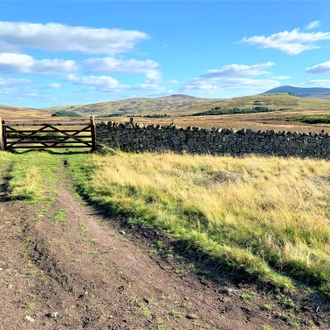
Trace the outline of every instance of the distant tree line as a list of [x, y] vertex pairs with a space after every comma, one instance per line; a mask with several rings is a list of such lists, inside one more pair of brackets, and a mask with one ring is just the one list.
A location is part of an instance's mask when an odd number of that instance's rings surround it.
[[166, 118], [171, 116], [167, 114], [149, 114], [147, 115], [127, 115], [127, 117], [137, 117], [152, 118]]
[[62, 110], [60, 110], [56, 112], [51, 115], [51, 116], [56, 117], [56, 116], [61, 117], [81, 117], [81, 115], [72, 111]]
[[256, 106], [252, 108], [248, 108], [240, 109], [239, 107], [235, 107], [231, 109], [226, 109], [222, 110], [218, 107], [205, 111], [193, 114], [190, 116], [199, 116], [212, 115], [231, 114], [237, 114], [252, 113], [265, 112], [269, 112], [274, 111], [274, 110], [264, 106]]

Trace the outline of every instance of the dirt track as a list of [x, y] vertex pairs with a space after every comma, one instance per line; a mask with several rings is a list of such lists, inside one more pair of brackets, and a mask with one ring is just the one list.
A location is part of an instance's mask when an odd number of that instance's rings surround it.
[[[291, 328], [283, 315], [293, 313], [297, 316], [301, 328], [329, 329], [326, 319], [330, 310], [328, 303], [317, 309], [319, 300], [297, 302], [294, 312], [280, 305], [269, 287], [252, 285], [241, 281], [231, 281], [230, 274], [222, 274], [214, 270], [217, 275], [211, 281], [196, 271], [187, 260], [163, 259], [158, 252], [161, 245], [152, 246], [151, 242], [157, 242], [157, 233], [130, 226], [123, 226], [120, 219], [113, 219], [74, 198], [66, 186], [66, 179], [62, 177], [56, 202], [49, 205], [43, 204], [33, 205], [6, 199], [6, 181], [1, 183], [0, 222], [0, 325], [0, 330], [33, 329], [234, 329], [282, 329]], [[257, 293], [253, 299], [242, 299], [241, 294]], [[271, 311], [264, 308], [264, 304], [271, 304]]]

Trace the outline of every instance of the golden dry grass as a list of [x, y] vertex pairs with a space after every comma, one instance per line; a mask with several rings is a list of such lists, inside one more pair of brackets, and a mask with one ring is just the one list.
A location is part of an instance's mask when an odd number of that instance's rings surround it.
[[[128, 214], [139, 221], [146, 221], [155, 225], [170, 229], [175, 236], [190, 240], [192, 245], [235, 268], [243, 268], [249, 272], [279, 284], [291, 286], [290, 277], [318, 284], [325, 292], [330, 292], [330, 194], [330, 163], [322, 160], [304, 160], [295, 158], [285, 159], [272, 157], [266, 158], [253, 156], [242, 158], [164, 154], [121, 154], [107, 157], [93, 156], [93, 166], [94, 170], [90, 181], [83, 183], [85, 190], [96, 202], [106, 205], [116, 212]], [[87, 167], [91, 170], [91, 162]]]

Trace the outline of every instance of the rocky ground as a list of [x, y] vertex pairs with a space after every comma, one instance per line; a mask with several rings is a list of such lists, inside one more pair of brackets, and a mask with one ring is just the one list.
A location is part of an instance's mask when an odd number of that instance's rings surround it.
[[27, 204], [22, 201], [8, 200], [6, 174], [2, 173], [0, 211], [0, 329], [6, 330], [27, 329], [224, 329], [285, 329], [294, 327], [304, 329], [330, 329], [330, 301], [310, 288], [293, 293], [277, 290], [273, 287], [221, 269], [216, 269], [207, 261], [198, 259], [187, 250], [183, 250], [164, 235], [151, 229], [130, 225], [123, 219], [114, 218], [77, 198], [67, 187], [68, 179], [63, 175], [55, 203]]

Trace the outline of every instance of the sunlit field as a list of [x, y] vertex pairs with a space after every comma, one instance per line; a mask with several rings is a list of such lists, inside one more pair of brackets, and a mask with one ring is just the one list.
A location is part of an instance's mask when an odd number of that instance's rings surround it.
[[293, 287], [293, 279], [317, 286], [325, 292], [330, 292], [330, 162], [317, 160], [251, 157], [241, 158], [163, 154], [130, 154], [118, 153], [111, 156], [73, 156], [68, 159], [70, 168], [74, 176], [78, 179], [81, 192], [88, 195], [91, 200], [105, 206], [114, 214], [123, 214], [129, 217], [131, 222], [141, 222], [160, 227], [170, 233], [174, 239], [185, 240], [191, 248], [233, 269], [240, 269], [281, 286]]

